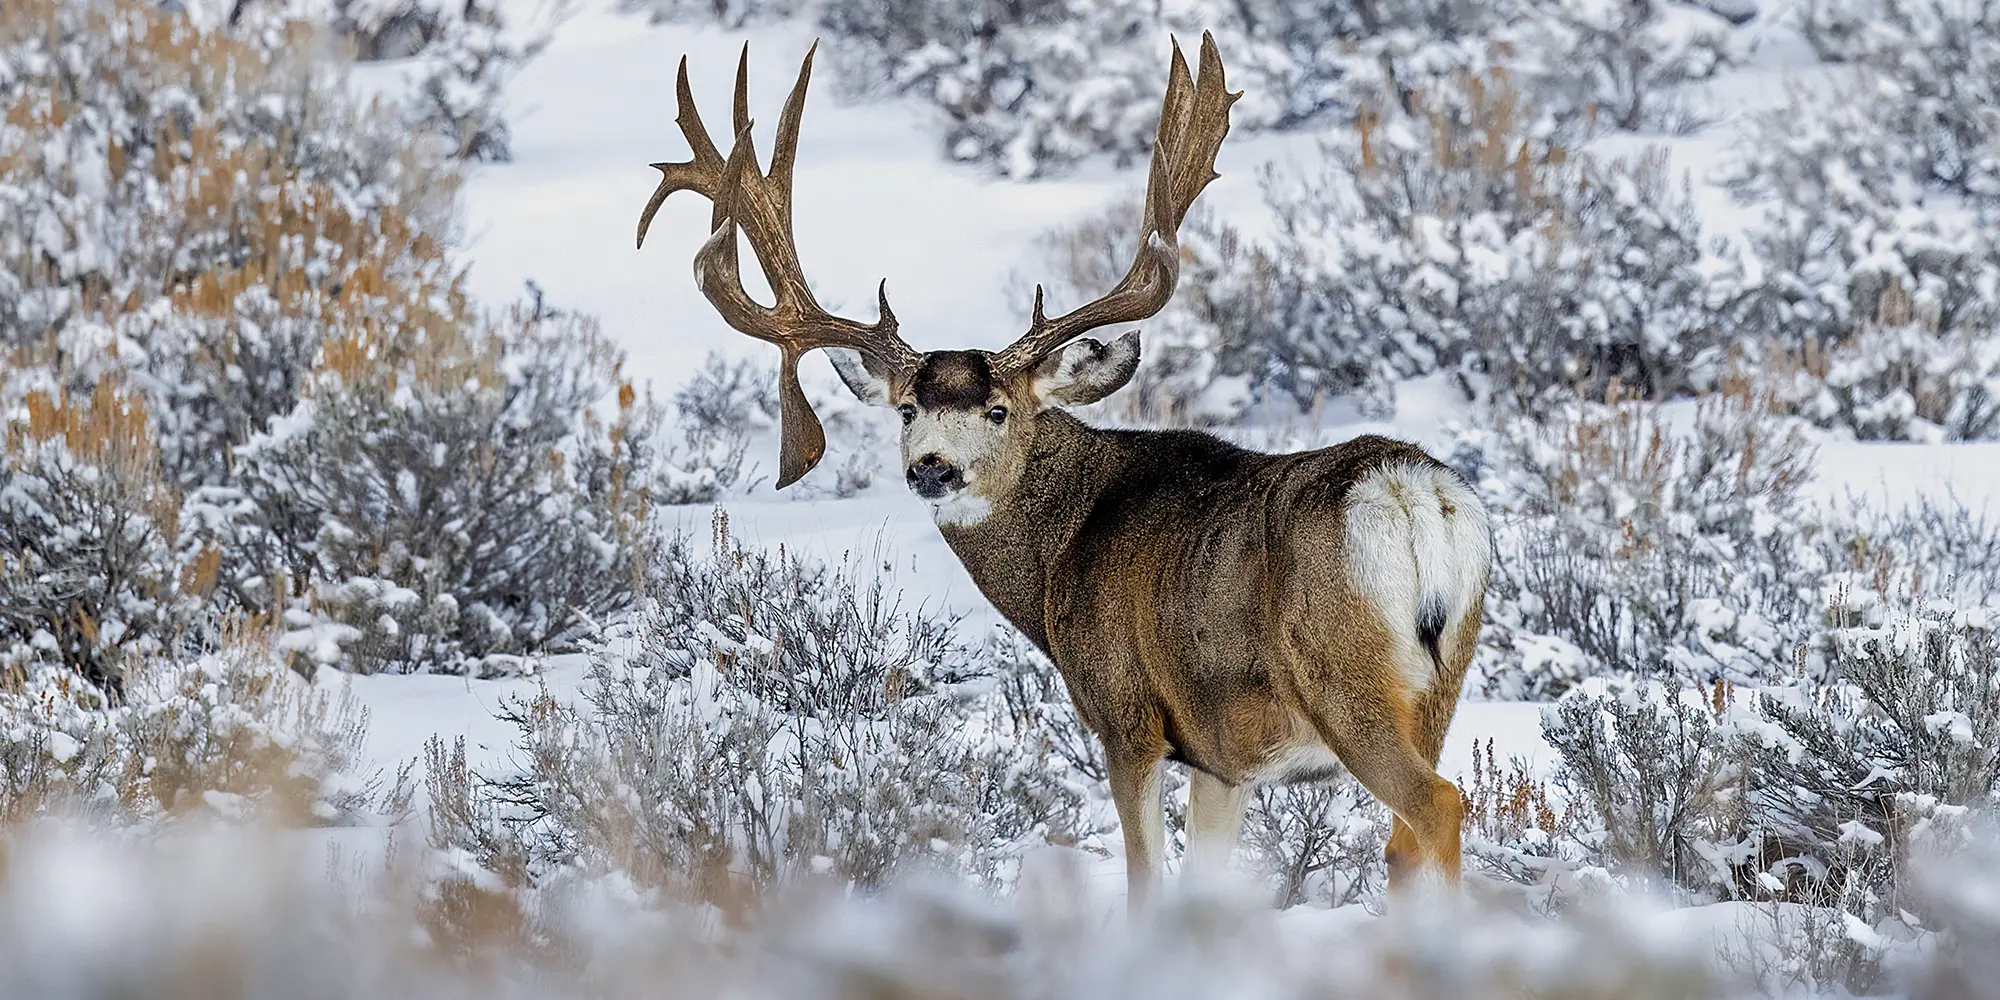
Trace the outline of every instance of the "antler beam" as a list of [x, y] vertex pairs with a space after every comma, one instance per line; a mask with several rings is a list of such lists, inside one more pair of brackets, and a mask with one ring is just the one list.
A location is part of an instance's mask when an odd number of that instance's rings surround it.
[[1139, 246], [1128, 272], [1109, 293], [1068, 313], [1053, 318], [1044, 316], [1042, 287], [1037, 284], [1030, 331], [993, 357], [995, 373], [1019, 373], [1035, 367], [1048, 355], [1082, 334], [1101, 326], [1147, 319], [1164, 307], [1173, 294], [1179, 271], [1178, 227], [1200, 192], [1216, 177], [1215, 158], [1228, 129], [1228, 111], [1241, 94], [1227, 92], [1223, 65], [1211, 34], [1203, 32], [1199, 80], [1192, 79], [1178, 42], [1174, 41], [1172, 64], [1152, 156]]

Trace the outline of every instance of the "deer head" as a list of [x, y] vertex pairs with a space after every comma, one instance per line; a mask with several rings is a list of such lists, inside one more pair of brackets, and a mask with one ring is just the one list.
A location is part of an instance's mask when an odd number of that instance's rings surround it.
[[[1106, 344], [1082, 335], [1098, 327], [1147, 319], [1167, 305], [1181, 266], [1177, 230], [1199, 192], [1215, 177], [1214, 160], [1228, 128], [1228, 109], [1240, 95], [1226, 91], [1223, 67], [1212, 38], [1204, 32], [1196, 80], [1176, 41], [1150, 169], [1138, 248], [1127, 274], [1104, 296], [1059, 316], [1045, 316], [1042, 289], [1037, 285], [1029, 330], [1006, 349], [917, 352], [901, 339], [883, 285], [878, 291], [879, 317], [872, 325], [831, 315], [817, 305], [805, 281], [792, 235], [791, 180], [813, 53], [808, 52], [779, 120], [771, 167], [760, 171], [752, 142], [747, 105], [747, 45], [735, 77], [734, 145], [726, 161], [717, 151], [693, 103], [683, 58], [677, 79], [678, 123], [693, 152], [690, 161], [653, 164], [664, 176], [639, 220], [639, 243], [663, 200], [678, 190], [697, 191], [712, 202], [711, 234], [695, 257], [694, 275], [705, 296], [734, 329], [780, 347], [781, 446], [779, 488], [802, 478], [824, 455], [825, 433], [800, 389], [796, 364], [805, 351], [826, 348], [845, 384], [863, 401], [898, 409], [903, 421], [902, 449], [908, 484], [946, 520], [975, 521], [1016, 487], [1026, 469], [1035, 416], [1045, 408], [1094, 403], [1125, 385], [1137, 369], [1140, 348], [1137, 330]], [[746, 236], [773, 291], [776, 304], [764, 307], [745, 292], [740, 279], [737, 233]]]

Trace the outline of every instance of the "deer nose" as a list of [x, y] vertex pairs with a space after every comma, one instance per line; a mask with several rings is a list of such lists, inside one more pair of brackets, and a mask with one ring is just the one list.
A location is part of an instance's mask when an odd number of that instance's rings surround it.
[[932, 499], [943, 497], [948, 492], [962, 488], [963, 480], [955, 466], [945, 461], [935, 453], [927, 453], [906, 470], [906, 479], [911, 488], [921, 497]]

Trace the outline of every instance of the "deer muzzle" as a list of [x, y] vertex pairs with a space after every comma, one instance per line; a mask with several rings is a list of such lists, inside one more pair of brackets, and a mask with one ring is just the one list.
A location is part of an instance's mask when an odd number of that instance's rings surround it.
[[965, 487], [965, 478], [956, 466], [944, 460], [937, 453], [928, 453], [906, 469], [906, 480], [911, 489], [922, 498], [934, 500], [942, 498]]

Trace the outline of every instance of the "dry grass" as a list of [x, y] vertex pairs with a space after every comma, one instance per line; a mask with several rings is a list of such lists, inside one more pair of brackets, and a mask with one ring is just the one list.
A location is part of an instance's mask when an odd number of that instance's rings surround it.
[[1579, 828], [1573, 804], [1565, 802], [1560, 812], [1554, 805], [1547, 781], [1520, 759], [1511, 759], [1504, 768], [1497, 760], [1494, 740], [1490, 738], [1482, 745], [1474, 742], [1471, 787], [1460, 789], [1468, 829], [1496, 843], [1514, 843], [1535, 830], [1550, 840], [1574, 834]]
[[109, 376], [100, 379], [89, 397], [79, 400], [64, 392], [31, 391], [25, 399], [26, 422], [10, 424], [7, 448], [9, 456], [21, 456], [29, 443], [41, 444], [59, 440], [68, 454], [117, 475], [141, 478], [157, 475], [158, 451], [143, 399], [124, 393]]

